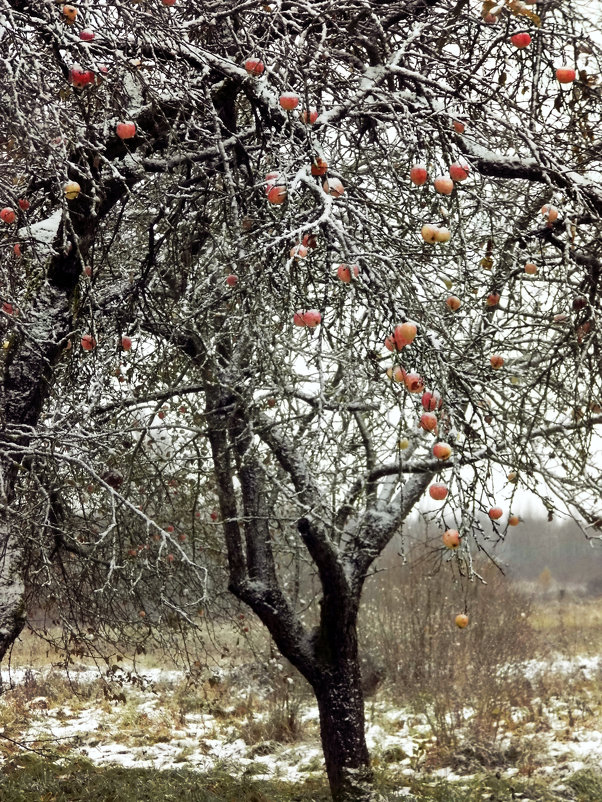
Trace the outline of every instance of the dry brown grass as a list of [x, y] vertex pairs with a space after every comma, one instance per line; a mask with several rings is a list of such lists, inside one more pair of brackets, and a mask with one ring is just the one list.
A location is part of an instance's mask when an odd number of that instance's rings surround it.
[[587, 654], [596, 655], [602, 653], [602, 599], [574, 599], [566, 598], [564, 599], [540, 599], [535, 601], [530, 618], [531, 625], [538, 634], [541, 646], [568, 654]]

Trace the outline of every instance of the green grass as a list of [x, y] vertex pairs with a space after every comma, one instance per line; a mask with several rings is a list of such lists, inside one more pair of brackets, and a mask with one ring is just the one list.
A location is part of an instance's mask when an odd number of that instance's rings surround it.
[[[142, 802], [263, 802], [329, 802], [330, 798], [324, 779], [314, 779], [295, 784], [259, 781], [248, 778], [234, 780], [226, 771], [203, 774], [189, 770], [162, 771], [116, 767], [96, 767], [87, 760], [79, 759], [59, 763], [42, 759], [34, 755], [19, 755], [6, 762], [0, 770], [0, 797], [3, 802]], [[401, 798], [409, 802], [482, 802], [486, 799], [498, 802], [510, 802], [514, 799], [526, 799], [541, 802], [566, 802], [568, 796], [555, 794], [541, 781], [517, 778], [503, 779], [487, 774], [464, 781], [451, 782], [427, 776], [410, 779], [409, 786], [410, 796], [400, 797], [396, 792], [409, 783], [392, 772], [382, 772], [377, 775], [377, 786], [384, 800], [397, 801]], [[602, 775], [588, 769], [573, 774], [566, 783], [571, 790], [573, 802], [599, 802], [602, 798]]]
[[602, 774], [596, 772], [591, 769], [583, 769], [572, 775], [567, 782], [568, 787], [574, 792], [577, 802], [597, 802], [602, 799]]

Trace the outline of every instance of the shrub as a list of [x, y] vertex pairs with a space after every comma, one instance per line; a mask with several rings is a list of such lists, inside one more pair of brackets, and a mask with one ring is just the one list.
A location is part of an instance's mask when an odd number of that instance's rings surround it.
[[[527, 706], [531, 695], [531, 684], [523, 677], [522, 662], [533, 655], [533, 633], [528, 622], [530, 603], [493, 565], [476, 567], [484, 582], [468, 583], [454, 571], [445, 570], [446, 566], [430, 575], [425, 575], [424, 558], [434, 553], [426, 546], [416, 547], [407, 564], [393, 563], [368, 590], [361, 626], [362, 644], [374, 661], [383, 664], [391, 692], [397, 699], [425, 716], [440, 745], [456, 745], [459, 727], [470, 721], [471, 734], [486, 739], [495, 738], [501, 723], [510, 723], [512, 708]], [[454, 625], [454, 616], [466, 606], [471, 620], [468, 628], [459, 631]]]

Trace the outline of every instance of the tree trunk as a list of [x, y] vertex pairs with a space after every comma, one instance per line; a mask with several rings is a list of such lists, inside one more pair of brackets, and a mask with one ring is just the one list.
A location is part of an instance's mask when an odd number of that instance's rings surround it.
[[[4, 656], [21, 632], [26, 622], [24, 599], [25, 591], [23, 576], [23, 555], [22, 548], [15, 543], [15, 537], [11, 537], [5, 516], [0, 514], [0, 665]], [[0, 694], [2, 690], [2, 681], [0, 676]]]
[[359, 662], [357, 657], [341, 661], [320, 673], [320, 677], [314, 686], [320, 716], [321, 738], [327, 773], [334, 802], [369, 802], [374, 799], [373, 778], [365, 736], [364, 703]]

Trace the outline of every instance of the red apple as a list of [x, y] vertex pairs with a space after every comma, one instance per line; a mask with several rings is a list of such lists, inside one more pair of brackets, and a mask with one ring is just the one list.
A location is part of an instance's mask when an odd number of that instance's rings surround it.
[[561, 83], [566, 83], [564, 84], [572, 83], [576, 77], [576, 73], [575, 69], [566, 66], [556, 69], [556, 79]]
[[520, 523], [520, 519], [518, 515], [513, 514], [509, 516], [508, 523], [511, 526], [516, 526]]
[[414, 340], [417, 334], [417, 325], [410, 321], [396, 325], [394, 331], [394, 338], [398, 349], [400, 350], [407, 345], [411, 344]]
[[535, 275], [537, 272], [537, 267], [534, 263], [528, 262], [525, 265], [524, 270], [526, 274], [531, 275]]
[[338, 279], [344, 283], [351, 283], [352, 276], [357, 279], [360, 271], [358, 266], [356, 265], [349, 266], [345, 264], [340, 264], [337, 269], [337, 275]]
[[446, 300], [446, 304], [448, 308], [452, 311], [456, 311], [460, 308], [461, 304], [461, 300], [455, 296], [449, 296]]
[[429, 488], [429, 494], [432, 499], [439, 501], [444, 500], [447, 496], [448, 490], [445, 484], [441, 483], [433, 483]]
[[417, 164], [412, 167], [410, 171], [410, 178], [411, 182], [417, 186], [421, 186], [425, 184], [428, 178], [428, 174], [427, 170], [425, 166], [421, 164]]
[[0, 212], [0, 219], [6, 224], [12, 224], [16, 218], [16, 214], [14, 210], [10, 207], [4, 207]]
[[426, 412], [421, 415], [420, 420], [420, 426], [427, 431], [431, 431], [432, 432], [436, 431], [438, 422], [436, 415], [430, 412]]
[[443, 403], [442, 399], [440, 395], [437, 391], [432, 392], [428, 391], [423, 394], [421, 399], [421, 403], [424, 409], [428, 411], [433, 411], [441, 408]]
[[328, 165], [326, 161], [321, 157], [317, 156], [311, 166], [311, 174], [314, 176], [321, 176], [325, 174], [328, 169]]
[[434, 183], [434, 188], [438, 193], [446, 195], [450, 195], [453, 190], [454, 186], [453, 181], [447, 176], [442, 175], [435, 178]]
[[315, 123], [318, 117], [318, 110], [314, 107], [309, 107], [309, 109], [304, 110], [301, 115], [301, 118], [304, 123], [312, 125]]
[[294, 110], [298, 106], [299, 102], [299, 97], [296, 93], [288, 92], [282, 94], [279, 98], [279, 103], [282, 109], [289, 111]]
[[462, 164], [458, 162], [456, 162], [450, 165], [449, 170], [450, 177], [455, 181], [461, 182], [467, 179], [469, 175], [469, 169], [467, 165]]
[[518, 49], [523, 49], [529, 46], [532, 40], [530, 35], [525, 32], [514, 34], [511, 38], [511, 44]]
[[95, 32], [88, 28], [80, 31], [79, 38], [83, 41], [88, 42], [93, 41], [95, 37]]
[[132, 341], [130, 337], [124, 335], [121, 339], [121, 346], [124, 351], [127, 351], [131, 350], [132, 345]]
[[457, 549], [460, 545], [461, 539], [458, 530], [454, 529], [448, 529], [443, 533], [442, 538], [444, 544], [447, 548], [452, 549]]
[[450, 455], [451, 457], [452, 450], [451, 446], [447, 443], [442, 441], [437, 443], [433, 446], [433, 455], [438, 459], [443, 461], [449, 459]]
[[491, 307], [498, 306], [500, 299], [500, 295], [496, 292], [492, 292], [487, 296], [486, 301], [486, 306]]
[[490, 362], [492, 369], [499, 370], [503, 366], [504, 360], [502, 356], [498, 355], [492, 355], [490, 358]]
[[488, 514], [491, 520], [499, 520], [503, 515], [503, 510], [498, 507], [494, 507], [489, 510]]
[[407, 389], [409, 393], [421, 393], [424, 389], [424, 382], [423, 378], [416, 373], [406, 373], [404, 380]]
[[8, 302], [3, 302], [2, 306], [2, 310], [5, 314], [9, 315], [13, 315], [14, 310], [13, 305]]
[[559, 212], [557, 208], [549, 204], [545, 204], [541, 209], [541, 214], [547, 219], [550, 224], [555, 222], [559, 216]]
[[83, 350], [88, 351], [92, 351], [96, 346], [96, 341], [94, 337], [90, 334], [84, 334], [81, 339], [81, 346]]
[[230, 274], [226, 277], [225, 281], [226, 283], [229, 287], [235, 287], [238, 282], [238, 276], [235, 274]]
[[93, 71], [89, 70], [84, 70], [76, 64], [70, 71], [69, 78], [70, 83], [77, 88], [83, 88], [88, 85], [93, 83], [95, 79], [95, 75]]
[[274, 205], [279, 205], [283, 203], [286, 199], [287, 195], [287, 190], [285, 185], [275, 184], [267, 190], [267, 198], [268, 202]]
[[462, 121], [454, 120], [452, 124], [454, 129], [456, 133], [460, 134], [464, 133], [465, 129], [465, 125]]
[[26, 211], [30, 209], [30, 204], [29, 200], [23, 198], [18, 200], [18, 204], [19, 206], [22, 211]]
[[289, 253], [291, 259], [297, 259], [306, 258], [308, 251], [306, 247], [301, 244], [297, 244], [291, 248]]
[[312, 233], [308, 233], [303, 236], [302, 241], [302, 245], [308, 248], [317, 248], [317, 236]]
[[317, 326], [321, 323], [321, 315], [319, 311], [311, 309], [305, 312], [304, 316], [306, 327], [313, 328]]
[[265, 70], [265, 66], [263, 62], [258, 58], [254, 57], [249, 57], [244, 63], [244, 67], [248, 74], [257, 77], [261, 76]]
[[462, 629], [467, 627], [469, 623], [469, 617], [465, 614], [458, 614], [455, 618], [455, 623], [457, 627]]
[[215, 510], [214, 510], [210, 513], [210, 517], [212, 521], [217, 521], [219, 516], [217, 511]]
[[338, 178], [335, 177], [325, 180], [323, 184], [323, 191], [333, 197], [339, 197], [344, 194], [345, 189], [342, 183]]
[[293, 316], [293, 321], [294, 325], [300, 327], [304, 327], [307, 325], [305, 319], [304, 313], [301, 311], [296, 311]]
[[168, 7], [172, 7], [176, 4], [176, 0], [162, 0], [163, 5], [167, 6]]
[[22, 255], [21, 247], [20, 243], [15, 243], [13, 247], [13, 251], [16, 257], [20, 258]]
[[116, 133], [119, 138], [123, 140], [128, 139], [135, 137], [136, 133], [136, 123], [129, 121], [118, 123], [116, 127]]

